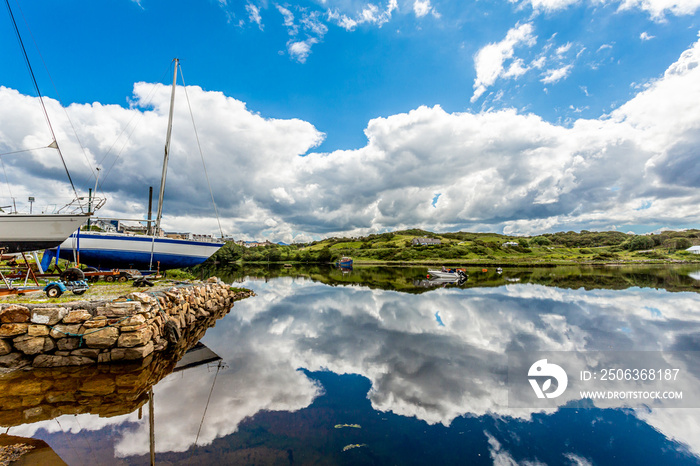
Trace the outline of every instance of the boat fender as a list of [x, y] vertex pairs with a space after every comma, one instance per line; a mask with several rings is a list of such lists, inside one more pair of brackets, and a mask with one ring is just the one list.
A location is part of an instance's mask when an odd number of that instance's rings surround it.
[[164, 335], [167, 341], [172, 344], [176, 344], [179, 340], [181, 336], [179, 327], [172, 321], [170, 320], [164, 324]]

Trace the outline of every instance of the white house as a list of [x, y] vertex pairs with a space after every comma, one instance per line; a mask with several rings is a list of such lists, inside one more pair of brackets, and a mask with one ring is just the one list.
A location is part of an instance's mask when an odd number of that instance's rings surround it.
[[442, 242], [438, 239], [423, 237], [421, 238], [413, 238], [411, 242], [413, 246], [418, 245], [438, 245]]
[[695, 254], [700, 254], [700, 245], [695, 245], [697, 246], [693, 246], [685, 250], [688, 252]]

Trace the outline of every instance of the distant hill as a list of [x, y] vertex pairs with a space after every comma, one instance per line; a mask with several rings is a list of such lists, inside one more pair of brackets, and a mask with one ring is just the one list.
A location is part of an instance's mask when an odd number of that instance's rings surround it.
[[[621, 261], [649, 262], [674, 260], [700, 261], [700, 257], [684, 251], [690, 246], [700, 244], [700, 230], [667, 231], [650, 235], [637, 235], [611, 231], [603, 232], [579, 231], [558, 232], [526, 237], [489, 233], [457, 232], [438, 233], [417, 229], [409, 229], [357, 237], [330, 238], [305, 244], [288, 244], [280, 243], [248, 248], [229, 243], [214, 256], [210, 261], [227, 262], [284, 262], [325, 263], [332, 262], [343, 256], [351, 256], [356, 263], [369, 262], [404, 263], [531, 263], [535, 264], [546, 263], [614, 262]], [[418, 241], [429, 237], [433, 241]]]

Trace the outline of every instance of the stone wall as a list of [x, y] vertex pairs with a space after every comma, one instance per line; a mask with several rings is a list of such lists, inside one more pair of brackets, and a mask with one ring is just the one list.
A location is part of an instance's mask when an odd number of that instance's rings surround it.
[[185, 333], [190, 333], [202, 326], [209, 326], [229, 312], [235, 300], [253, 295], [250, 291], [237, 292], [214, 278], [205, 283], [174, 287], [164, 291], [144, 293], [136, 292], [115, 300], [99, 302], [76, 302], [61, 304], [0, 305], [0, 368], [15, 369], [30, 366], [37, 368], [72, 366], [142, 360], [152, 354], [174, 348]]

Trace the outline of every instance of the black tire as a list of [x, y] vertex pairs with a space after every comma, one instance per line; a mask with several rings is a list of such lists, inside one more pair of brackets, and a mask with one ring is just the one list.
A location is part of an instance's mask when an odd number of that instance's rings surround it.
[[114, 281], [114, 276], [112, 275], [108, 275], [103, 279], [107, 282], [111, 282], [110, 283]]
[[117, 279], [118, 282], [123, 283], [127, 282], [129, 278], [129, 277], [127, 274], [123, 273], [119, 275], [119, 276]]
[[52, 285], [54, 286], [51, 286], [46, 289], [46, 293], [47, 297], [52, 298], [57, 298], [61, 296], [62, 295], [62, 291], [61, 290], [57, 285]]
[[154, 284], [146, 279], [144, 278], [138, 278], [133, 281], [133, 286], [136, 287], [150, 287], [154, 286]]
[[75, 281], [84, 280], [85, 278], [83, 271], [77, 268], [69, 268], [60, 274], [60, 277], [62, 281], [70, 282]]

